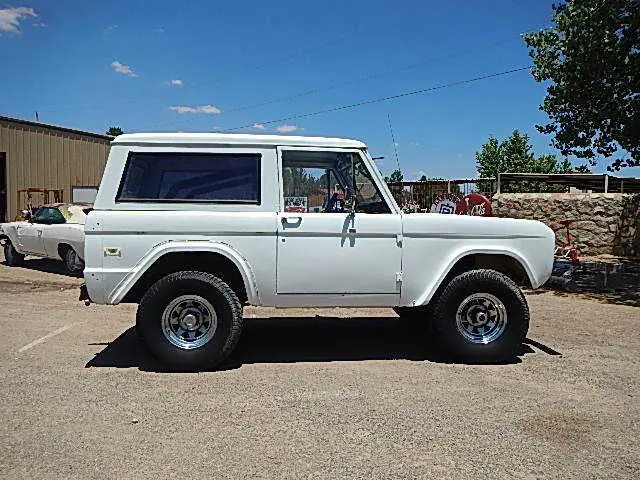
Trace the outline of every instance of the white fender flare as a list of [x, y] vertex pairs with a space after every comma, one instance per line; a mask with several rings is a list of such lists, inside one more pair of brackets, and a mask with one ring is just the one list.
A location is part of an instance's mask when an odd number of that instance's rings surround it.
[[220, 254], [233, 262], [241, 274], [245, 287], [248, 303], [253, 304], [259, 304], [259, 296], [254, 274], [248, 262], [238, 251], [226, 243], [209, 241], [169, 241], [154, 246], [131, 270], [116, 286], [108, 296], [107, 303], [112, 304], [118, 304], [151, 266], [162, 257], [170, 253], [197, 252]]
[[536, 286], [537, 281], [532, 268], [528, 261], [521, 255], [517, 251], [509, 249], [493, 248], [478, 248], [480, 249], [461, 250], [457, 251], [450, 259], [446, 267], [441, 272], [436, 281], [429, 285], [425, 290], [417, 299], [414, 304], [416, 306], [426, 305], [431, 299], [446, 277], [458, 261], [464, 257], [476, 254], [503, 255], [510, 257], [517, 261], [524, 269], [528, 278], [532, 285]]

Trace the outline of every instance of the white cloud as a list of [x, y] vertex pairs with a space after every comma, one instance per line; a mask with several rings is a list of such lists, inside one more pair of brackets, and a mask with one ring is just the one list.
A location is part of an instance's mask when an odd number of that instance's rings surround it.
[[106, 35], [111, 33], [118, 29], [120, 27], [116, 24], [112, 24], [105, 27], [105, 28], [102, 32], [103, 35]]
[[165, 29], [162, 27], [156, 27], [158, 28], [154, 28], [154, 32], [158, 33], [163, 34], [165, 33]]
[[170, 86], [183, 86], [183, 81], [179, 79], [173, 79], [168, 82]]
[[118, 61], [113, 61], [110, 65], [116, 72], [132, 77], [137, 77], [138, 75], [134, 72], [130, 66], [123, 64]]
[[281, 125], [276, 128], [277, 131], [281, 133], [287, 133], [294, 132], [298, 130], [298, 127], [294, 125]]
[[210, 105], [204, 105], [200, 106], [170, 106], [169, 109], [179, 114], [192, 113], [217, 114], [222, 113], [220, 109], [214, 106]]
[[260, 130], [266, 130], [266, 126], [264, 124], [258, 123], [254, 123], [252, 127], [253, 129]]
[[418, 180], [423, 176], [427, 176], [425, 171], [419, 170], [415, 173], [415, 177], [417, 181]]
[[33, 8], [25, 7], [7, 7], [0, 10], [0, 32], [4, 32], [13, 34], [17, 34], [21, 33], [20, 24], [23, 20], [30, 18], [35, 18], [38, 16]]

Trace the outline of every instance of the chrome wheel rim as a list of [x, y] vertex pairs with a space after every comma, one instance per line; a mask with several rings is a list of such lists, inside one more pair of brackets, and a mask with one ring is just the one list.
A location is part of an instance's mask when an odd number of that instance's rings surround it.
[[174, 299], [166, 306], [162, 316], [162, 331], [168, 341], [175, 346], [182, 349], [188, 350], [200, 347], [210, 341], [214, 335], [217, 328], [217, 316], [211, 303], [203, 297], [196, 295], [183, 295]]
[[72, 272], [78, 269], [78, 265], [76, 252], [70, 249], [66, 256], [67, 269]]
[[467, 297], [459, 306], [456, 313], [456, 325], [459, 332], [463, 337], [472, 343], [477, 344], [487, 344], [496, 340], [504, 333], [507, 323], [507, 316], [506, 309], [502, 301], [493, 295], [488, 293], [477, 293]]

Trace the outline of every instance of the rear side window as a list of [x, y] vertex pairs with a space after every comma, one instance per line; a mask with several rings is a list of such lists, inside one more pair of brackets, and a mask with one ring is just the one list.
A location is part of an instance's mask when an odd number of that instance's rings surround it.
[[260, 154], [211, 154], [153, 153], [131, 152], [126, 165], [116, 201], [205, 202], [248, 203], [260, 204]]

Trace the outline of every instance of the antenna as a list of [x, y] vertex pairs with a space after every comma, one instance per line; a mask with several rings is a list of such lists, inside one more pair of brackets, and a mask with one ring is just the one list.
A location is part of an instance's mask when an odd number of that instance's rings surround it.
[[397, 148], [397, 146], [394, 134], [391, 121], [390, 115], [389, 113], [387, 114], [389, 127], [393, 144], [394, 151], [397, 168], [400, 172], [401, 170], [399, 162], [399, 158]]

